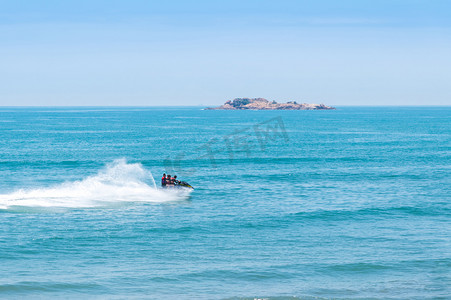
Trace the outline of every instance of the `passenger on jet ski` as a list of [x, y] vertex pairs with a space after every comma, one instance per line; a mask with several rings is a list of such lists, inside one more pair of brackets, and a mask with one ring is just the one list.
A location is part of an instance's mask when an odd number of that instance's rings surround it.
[[166, 179], [166, 174], [164, 173], [162, 177], [161, 182], [162, 187], [166, 187], [167, 182]]
[[171, 177], [172, 176], [168, 174], [166, 178], [166, 185], [167, 187], [172, 186], [174, 185], [173, 180]]

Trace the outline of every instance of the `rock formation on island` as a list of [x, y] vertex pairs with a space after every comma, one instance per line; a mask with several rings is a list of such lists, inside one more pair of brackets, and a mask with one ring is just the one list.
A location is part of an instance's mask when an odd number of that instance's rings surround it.
[[290, 101], [286, 103], [279, 103], [262, 98], [236, 98], [236, 99], [225, 102], [225, 104], [215, 108], [206, 108], [206, 110], [332, 110], [336, 108], [328, 106], [322, 104], [310, 104], [304, 103], [300, 104], [295, 101]]

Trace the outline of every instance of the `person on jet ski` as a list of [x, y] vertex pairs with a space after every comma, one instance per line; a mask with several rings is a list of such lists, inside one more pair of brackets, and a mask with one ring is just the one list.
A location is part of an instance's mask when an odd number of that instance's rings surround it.
[[167, 182], [166, 178], [166, 174], [164, 172], [162, 179], [161, 178], [161, 183], [162, 187], [166, 187]]
[[166, 185], [169, 186], [174, 186], [174, 183], [172, 177], [171, 179], [171, 175], [167, 175], [166, 180]]
[[177, 180], [177, 175], [174, 175], [173, 180], [174, 184], [177, 185], [181, 182]]

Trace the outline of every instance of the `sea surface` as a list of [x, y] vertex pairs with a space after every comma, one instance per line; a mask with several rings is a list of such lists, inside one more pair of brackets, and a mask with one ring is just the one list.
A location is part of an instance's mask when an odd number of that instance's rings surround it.
[[[81, 298], [94, 299], [389, 299], [451, 299], [451, 107], [341, 107], [332, 111], [207, 111], [200, 108], [92, 107], [47, 107], [19, 108], [1, 107], [0, 112], [0, 298], [15, 299]], [[194, 185], [194, 190], [160, 189], [160, 178], [164, 171]]]

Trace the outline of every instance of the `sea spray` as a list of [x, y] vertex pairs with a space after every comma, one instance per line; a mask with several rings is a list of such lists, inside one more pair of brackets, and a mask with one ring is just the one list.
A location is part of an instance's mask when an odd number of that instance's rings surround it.
[[124, 159], [117, 159], [103, 168], [95, 175], [87, 177], [79, 181], [67, 182], [54, 186], [35, 189], [21, 189], [9, 194], [0, 195], [0, 209], [7, 209], [13, 207], [53, 207], [76, 208], [83, 208], [120, 205], [124, 203], [137, 202], [152, 202], [156, 203], [185, 200], [189, 196], [190, 190], [176, 191], [158, 189], [154, 179], [150, 171], [146, 170], [140, 163], [129, 163]]

